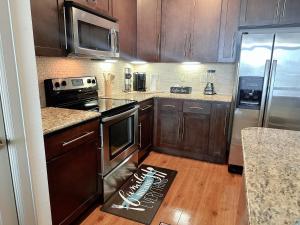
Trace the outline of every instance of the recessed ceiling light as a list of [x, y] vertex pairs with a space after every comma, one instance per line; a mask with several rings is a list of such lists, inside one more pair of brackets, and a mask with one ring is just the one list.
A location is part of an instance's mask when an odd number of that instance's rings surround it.
[[148, 62], [142, 61], [131, 61], [131, 64], [141, 65], [142, 64], [146, 64]]

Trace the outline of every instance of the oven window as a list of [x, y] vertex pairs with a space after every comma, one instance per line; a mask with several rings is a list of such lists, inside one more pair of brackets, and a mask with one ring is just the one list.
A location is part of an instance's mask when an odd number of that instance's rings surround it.
[[120, 121], [119, 122], [114, 124], [109, 127], [109, 141], [110, 155], [110, 159], [114, 158], [134, 143], [134, 116], [130, 117]]
[[78, 23], [78, 27], [79, 43], [80, 47], [85, 48], [96, 50], [105, 51], [111, 51], [111, 49], [110, 30], [105, 28], [99, 27], [79, 20]]

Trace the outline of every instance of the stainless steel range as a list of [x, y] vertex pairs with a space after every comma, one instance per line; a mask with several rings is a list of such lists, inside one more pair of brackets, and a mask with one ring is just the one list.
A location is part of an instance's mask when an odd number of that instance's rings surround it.
[[99, 161], [99, 192], [103, 194], [103, 200], [104, 202], [136, 171], [138, 163], [138, 157], [137, 153], [138, 145], [138, 106], [136, 101], [119, 99], [102, 98], [98, 98], [98, 87], [96, 77], [78, 77], [74, 78], [52, 79], [44, 80], [46, 96], [46, 106], [95, 111], [101, 112], [100, 125], [100, 144], [99, 149], [101, 157]]

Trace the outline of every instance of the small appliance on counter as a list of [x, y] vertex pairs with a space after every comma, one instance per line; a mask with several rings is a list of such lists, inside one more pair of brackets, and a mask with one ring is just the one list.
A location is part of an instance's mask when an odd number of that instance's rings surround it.
[[125, 68], [124, 86], [124, 92], [131, 92], [132, 90], [132, 77], [131, 68]]
[[123, 185], [126, 180], [136, 171], [138, 164], [138, 106], [136, 101], [122, 99], [102, 98], [98, 98], [98, 87], [96, 77], [88, 76], [90, 77], [81, 77], [54, 79], [48, 79], [44, 81], [46, 97], [46, 105], [49, 107], [57, 107], [82, 110], [91, 111], [95, 111], [101, 113], [99, 127], [101, 135], [99, 137], [99, 172], [99, 191], [101, 199], [104, 202]]
[[133, 90], [136, 91], [140, 91], [145, 92], [146, 90], [146, 75], [145, 73], [135, 72], [133, 75]]
[[170, 89], [170, 93], [185, 94], [191, 94], [192, 90], [192, 87], [185, 87], [181, 86], [183, 87], [171, 87]]
[[204, 94], [207, 95], [214, 95], [216, 94], [214, 86], [214, 79], [216, 70], [208, 70], [207, 73], [207, 82], [206, 86], [204, 90]]

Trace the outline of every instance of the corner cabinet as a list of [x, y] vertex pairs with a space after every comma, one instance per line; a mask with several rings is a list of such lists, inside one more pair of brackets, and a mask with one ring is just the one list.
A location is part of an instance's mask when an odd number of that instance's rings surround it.
[[100, 151], [98, 150], [99, 146], [99, 120], [96, 119], [58, 132], [48, 134], [44, 136], [47, 165], [48, 182], [51, 208], [52, 219], [53, 225], [64, 225], [71, 224], [88, 209], [100, 199], [100, 193], [98, 187], [98, 173], [100, 170]]
[[230, 103], [216, 102], [212, 102], [193, 100], [167, 99], [160, 98], [155, 100], [156, 109], [155, 114], [154, 141], [154, 145], [153, 149], [160, 152], [201, 160], [218, 163], [226, 163], [227, 157], [227, 136], [229, 112], [230, 108]]
[[154, 119], [153, 121], [154, 113], [154, 104], [153, 99], [149, 99], [151, 100], [146, 100], [140, 103], [139, 114], [139, 154], [138, 152], [139, 163], [148, 155], [151, 145], [152, 147], [153, 139], [153, 125]]
[[265, 1], [257, 0], [242, 0], [241, 7], [240, 26], [272, 26], [285, 25], [300, 24], [300, 13], [299, 15], [300, 7], [300, 1], [296, 0], [263, 0]]

